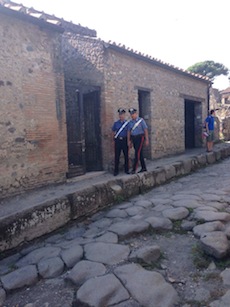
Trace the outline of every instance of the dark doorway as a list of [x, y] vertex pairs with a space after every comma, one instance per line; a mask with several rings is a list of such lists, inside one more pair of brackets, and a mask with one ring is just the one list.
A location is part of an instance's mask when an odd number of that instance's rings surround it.
[[185, 148], [187, 149], [191, 149], [193, 148], [202, 146], [202, 106], [201, 102], [194, 101], [185, 99], [185, 104], [184, 108], [185, 116]]
[[148, 91], [142, 90], [138, 90], [138, 95], [139, 113], [140, 117], [141, 117], [145, 120], [148, 127], [149, 137], [149, 145], [148, 147], [144, 147], [144, 155], [147, 159], [151, 159], [151, 109], [150, 92]]
[[85, 121], [85, 159], [86, 171], [97, 171], [102, 170], [101, 147], [101, 140], [100, 117], [99, 93], [100, 91], [92, 91], [94, 92], [87, 93], [83, 95], [84, 123]]
[[76, 89], [76, 85], [68, 83], [66, 86], [66, 113], [67, 129], [68, 151], [68, 160], [69, 168], [67, 176], [69, 178], [84, 174], [87, 171], [94, 171], [102, 169], [101, 146], [100, 116], [100, 90], [93, 88], [86, 88]]
[[77, 89], [76, 91], [76, 86], [72, 84], [68, 84], [66, 87], [66, 111], [67, 131], [68, 153], [68, 163], [69, 167], [67, 177], [73, 177], [79, 175], [85, 174], [85, 162], [83, 153], [84, 151], [84, 137], [83, 139], [84, 132], [84, 128], [80, 120], [82, 112], [81, 94]]
[[192, 101], [186, 100], [185, 101], [185, 147], [186, 149], [190, 149], [195, 147], [195, 127], [194, 123], [195, 111], [194, 104]]

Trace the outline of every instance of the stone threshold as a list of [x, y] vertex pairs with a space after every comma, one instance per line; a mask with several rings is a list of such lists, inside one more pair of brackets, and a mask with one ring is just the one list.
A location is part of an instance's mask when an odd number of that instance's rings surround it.
[[28, 206], [22, 206], [22, 208], [4, 215], [0, 219], [0, 252], [7, 251], [43, 235], [51, 232], [65, 225], [69, 222], [89, 215], [114, 204], [128, 199], [133, 196], [143, 193], [153, 188], [185, 175], [187, 175], [209, 165], [230, 157], [230, 143], [224, 143], [212, 152], [208, 153], [202, 153], [199, 151], [192, 156], [184, 156], [180, 161], [180, 158], [169, 161], [162, 159], [162, 164], [147, 172], [131, 175], [109, 178], [105, 177], [104, 181], [94, 182], [87, 182], [79, 189], [64, 192], [52, 198], [38, 202], [32, 203]]

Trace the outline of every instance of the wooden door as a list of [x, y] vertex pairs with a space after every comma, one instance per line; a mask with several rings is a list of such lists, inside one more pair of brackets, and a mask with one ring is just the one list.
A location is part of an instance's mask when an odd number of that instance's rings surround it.
[[75, 85], [70, 84], [66, 84], [66, 114], [67, 130], [68, 152], [68, 160], [69, 168], [67, 176], [69, 178], [84, 174], [85, 172], [85, 158], [84, 153], [85, 149], [84, 130], [84, 125], [82, 113], [82, 97], [81, 92], [77, 90]]
[[100, 123], [101, 125], [100, 114], [100, 99], [99, 95], [100, 91], [95, 89], [94, 91], [84, 94], [83, 97], [84, 121], [85, 125], [84, 124], [85, 129], [84, 133], [85, 137], [85, 159], [86, 171], [97, 171], [102, 170], [102, 163], [101, 140], [101, 130]]

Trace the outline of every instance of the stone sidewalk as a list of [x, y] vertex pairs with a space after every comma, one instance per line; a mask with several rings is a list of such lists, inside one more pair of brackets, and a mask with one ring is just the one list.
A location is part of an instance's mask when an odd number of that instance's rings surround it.
[[214, 152], [210, 153], [206, 153], [204, 149], [194, 149], [182, 154], [147, 162], [148, 172], [132, 175], [126, 175], [122, 174], [116, 177], [104, 172], [94, 173], [90, 173], [67, 182], [67, 183], [28, 192], [18, 196], [2, 200], [0, 204], [1, 209], [0, 226], [0, 251], [2, 252], [13, 248], [23, 243], [53, 231], [75, 219], [86, 216], [103, 208], [112, 204], [117, 203], [130, 197], [146, 191], [173, 179], [190, 173], [200, 168], [226, 158], [230, 155], [230, 143], [223, 143], [215, 146]]

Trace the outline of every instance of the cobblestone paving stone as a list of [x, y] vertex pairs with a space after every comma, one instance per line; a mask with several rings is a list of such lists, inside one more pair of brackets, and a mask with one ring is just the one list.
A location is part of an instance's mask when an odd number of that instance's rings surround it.
[[39, 239], [16, 251], [8, 257], [0, 261], [0, 306], [13, 307], [55, 307], [80, 306], [105, 307], [110, 306], [127, 307], [195, 307], [201, 306], [220, 307], [230, 306], [230, 264], [229, 257], [230, 219], [230, 158], [222, 162], [153, 189], [149, 192], [95, 214], [81, 222], [77, 221], [51, 235]]

